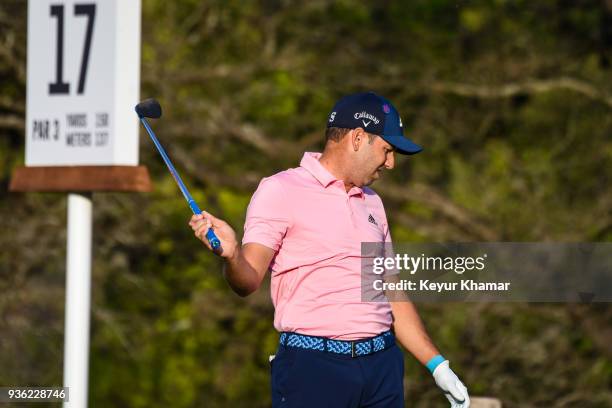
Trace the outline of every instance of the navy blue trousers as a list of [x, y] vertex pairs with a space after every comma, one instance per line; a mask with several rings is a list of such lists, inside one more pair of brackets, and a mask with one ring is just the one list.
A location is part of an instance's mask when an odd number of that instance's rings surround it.
[[387, 349], [370, 355], [353, 358], [349, 356], [290, 347], [280, 346], [275, 358], [271, 361], [271, 374], [272, 404], [273, 408], [404, 408], [403, 384], [404, 366], [403, 354], [396, 344]]

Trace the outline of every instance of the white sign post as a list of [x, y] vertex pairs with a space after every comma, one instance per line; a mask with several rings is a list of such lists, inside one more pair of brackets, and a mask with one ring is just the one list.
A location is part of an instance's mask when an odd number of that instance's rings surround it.
[[[134, 108], [139, 98], [140, 40], [141, 0], [28, 0], [28, 52], [26, 138], [26, 167], [17, 170], [11, 183], [12, 191], [68, 191], [68, 222], [64, 357], [64, 387], [69, 387], [69, 401], [63, 407], [82, 408], [87, 407], [89, 354], [92, 212], [91, 191], [146, 191], [149, 183], [146, 169], [138, 168], [138, 121]], [[118, 173], [132, 178], [132, 184], [116, 179]]]
[[92, 218], [92, 204], [90, 196], [82, 194], [68, 194], [68, 201], [67, 268], [64, 334], [64, 362], [63, 387], [69, 387], [69, 402], [64, 402], [64, 407], [87, 407], [90, 327], [91, 260]]

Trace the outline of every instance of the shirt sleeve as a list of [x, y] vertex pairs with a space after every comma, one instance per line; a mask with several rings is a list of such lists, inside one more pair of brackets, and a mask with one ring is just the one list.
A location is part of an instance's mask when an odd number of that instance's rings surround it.
[[244, 233], [242, 244], [253, 243], [258, 243], [277, 251], [290, 226], [291, 221], [290, 210], [286, 204], [288, 202], [284, 198], [286, 196], [280, 181], [273, 178], [264, 178], [260, 183], [249, 204], [244, 227]]
[[[384, 240], [382, 244], [384, 257], [389, 258], [395, 258], [395, 252], [392, 241], [390, 228], [388, 220], [384, 206], [381, 199], [380, 206], [383, 217], [382, 229], [384, 234]], [[396, 275], [400, 273], [399, 269], [395, 268], [386, 269], [383, 275], [386, 276]]]

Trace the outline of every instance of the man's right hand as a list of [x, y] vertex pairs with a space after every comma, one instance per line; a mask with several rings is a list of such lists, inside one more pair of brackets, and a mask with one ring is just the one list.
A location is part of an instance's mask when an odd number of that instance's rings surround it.
[[206, 212], [201, 214], [192, 216], [189, 225], [193, 229], [195, 236], [203, 242], [207, 248], [212, 249], [206, 237], [207, 230], [212, 227], [220, 241], [222, 251], [216, 253], [225, 259], [224, 276], [234, 291], [241, 296], [246, 296], [258, 289], [276, 251], [258, 243], [247, 243], [241, 248], [237, 241], [235, 232], [229, 224], [222, 220], [217, 218]]
[[237, 255], [238, 251], [238, 244], [235, 232], [229, 224], [222, 220], [217, 218], [206, 212], [201, 212], [203, 213], [191, 217], [189, 224], [197, 238], [201, 240], [211, 251], [212, 249], [206, 237], [209, 228], [213, 228], [215, 233], [219, 239], [221, 244], [221, 252], [214, 252], [223, 257], [230, 259]]

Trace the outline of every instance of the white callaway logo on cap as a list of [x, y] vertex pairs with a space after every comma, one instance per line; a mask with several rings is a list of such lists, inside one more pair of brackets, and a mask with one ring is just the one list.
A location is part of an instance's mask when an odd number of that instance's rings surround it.
[[[362, 119], [362, 122], [366, 128], [370, 124], [372, 120], [375, 124], [379, 124], [379, 119], [375, 116], [367, 112], [363, 111], [354, 114], [354, 118], [357, 119]], [[369, 119], [371, 120], [366, 122], [366, 121], [361, 118]]]

